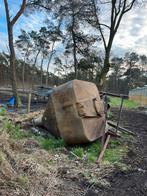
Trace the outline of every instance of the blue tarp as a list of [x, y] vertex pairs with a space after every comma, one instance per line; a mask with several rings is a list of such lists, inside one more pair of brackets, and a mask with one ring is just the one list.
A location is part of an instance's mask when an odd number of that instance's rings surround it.
[[15, 102], [15, 98], [12, 96], [8, 101], [7, 105], [14, 106]]

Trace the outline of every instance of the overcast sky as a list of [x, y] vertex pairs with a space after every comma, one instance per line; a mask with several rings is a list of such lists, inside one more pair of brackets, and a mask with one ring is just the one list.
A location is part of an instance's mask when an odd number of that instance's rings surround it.
[[[140, 54], [144, 54], [147, 55], [147, 8], [143, 7], [139, 8], [136, 8], [129, 13], [124, 17], [117, 34], [115, 38], [112, 53], [114, 55], [123, 55], [125, 52], [130, 51], [135, 51]], [[38, 13], [31, 15], [28, 17], [24, 16], [24, 15], [19, 19], [14, 28], [14, 32], [15, 38], [18, 36], [21, 28], [29, 31], [31, 30], [35, 30], [39, 29], [42, 25], [45, 18], [45, 13], [41, 12], [43, 13]], [[7, 46], [7, 30], [5, 17], [5, 13], [4, 9], [3, 0], [0, 0], [0, 51], [6, 51], [7, 49], [6, 44]], [[16, 12], [16, 11], [19, 7], [21, 0], [8, 0], [10, 11], [11, 9], [11, 15], [13, 16]]]

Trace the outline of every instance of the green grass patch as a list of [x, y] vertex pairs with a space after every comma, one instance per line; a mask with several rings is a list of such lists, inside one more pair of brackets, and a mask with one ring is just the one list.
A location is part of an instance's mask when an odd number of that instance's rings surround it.
[[101, 144], [100, 140], [99, 140], [95, 142], [90, 145], [89, 146], [87, 149], [87, 154], [88, 162], [96, 162], [97, 158], [98, 158], [98, 154], [100, 153], [101, 148]]
[[[40, 147], [46, 150], [56, 151], [58, 150], [62, 150], [65, 145], [63, 139], [47, 138], [40, 136], [35, 135], [29, 131], [25, 131], [21, 130], [20, 126], [15, 126], [11, 121], [5, 120], [3, 125], [3, 129], [9, 134], [11, 138], [15, 140], [19, 140], [27, 138], [31, 138], [35, 139], [38, 143]], [[110, 164], [114, 164], [121, 163], [123, 159], [127, 154], [128, 153], [128, 149], [127, 142], [133, 139], [134, 137], [128, 134], [122, 134], [122, 138], [112, 139], [112, 137], [105, 152], [104, 158], [104, 162], [108, 162]], [[100, 139], [88, 145], [80, 146], [76, 146], [69, 149], [73, 153], [69, 153], [69, 157], [70, 159], [72, 154], [72, 158], [76, 158], [78, 157], [82, 160], [87, 162], [88, 163], [95, 163], [101, 150], [101, 143]]]
[[104, 161], [108, 162], [112, 164], [112, 163], [116, 163], [114, 164], [121, 162], [123, 158], [127, 155], [128, 149], [128, 147], [125, 143], [124, 145], [120, 144], [114, 144], [113, 141], [114, 140], [112, 140], [109, 147], [106, 149], [104, 156]]
[[48, 138], [45, 138], [41, 136], [34, 136], [34, 137], [38, 142], [41, 148], [45, 149], [46, 150], [53, 150], [61, 148], [65, 146], [65, 144], [63, 140], [63, 139]]
[[11, 121], [5, 120], [3, 124], [3, 129], [9, 134], [11, 139], [18, 140], [30, 138], [33, 138], [34, 139], [39, 143], [40, 147], [46, 150], [53, 150], [58, 148], [58, 149], [63, 147], [65, 144], [63, 140], [62, 139], [48, 138], [43, 137], [38, 135], [34, 135], [31, 131], [25, 131], [21, 129], [19, 125], [15, 126]]
[[7, 112], [5, 108], [3, 107], [1, 107], [0, 110], [0, 116], [6, 116]]
[[98, 155], [98, 154], [100, 151], [101, 146], [100, 141], [95, 141], [97, 142], [93, 142], [93, 143], [86, 146], [77, 146], [72, 148], [71, 150], [72, 154], [74, 154], [80, 158], [81, 159], [85, 159], [89, 162], [96, 162]]
[[4, 130], [9, 133], [10, 137], [11, 138], [15, 140], [20, 140], [25, 138], [29, 138], [32, 137], [32, 133], [21, 130], [19, 125], [15, 126], [11, 121], [5, 120], [3, 126]]
[[[125, 99], [123, 103], [123, 107], [129, 109], [134, 109], [138, 107], [139, 105], [133, 101], [128, 99], [127, 100]], [[116, 97], [109, 97], [110, 101], [110, 106], [113, 107], [120, 107], [121, 101], [121, 99]]]
[[[104, 155], [104, 162], [106, 162], [110, 164], [121, 164], [122, 161], [125, 156], [127, 155], [128, 151], [128, 147], [126, 142], [124, 142], [124, 139], [122, 134], [122, 138], [114, 139], [111, 138], [110, 143], [109, 143]], [[73, 155], [74, 153], [76, 156], [71, 157], [73, 158], [76, 158], [77, 155], [79, 158], [85, 160], [90, 163], [95, 163], [100, 153], [101, 149], [101, 141], [99, 140], [89, 145], [85, 146], [81, 146], [73, 147], [71, 151]]]
[[76, 155], [77, 156], [82, 159], [84, 156], [85, 153], [84, 150], [85, 152], [84, 148], [80, 147], [75, 147], [72, 149], [72, 153]]

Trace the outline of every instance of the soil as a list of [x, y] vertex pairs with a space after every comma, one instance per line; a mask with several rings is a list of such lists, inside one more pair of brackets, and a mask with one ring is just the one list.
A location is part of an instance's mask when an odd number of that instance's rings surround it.
[[[46, 151], [39, 148], [36, 142], [30, 139], [22, 142], [12, 142], [7, 135], [0, 135], [0, 147], [1, 153], [0, 166], [4, 166], [0, 168], [0, 196], [12, 196], [17, 195], [21, 196], [25, 195], [32, 196], [105, 196], [147, 196], [147, 114], [137, 111], [123, 110], [120, 124], [124, 127], [136, 133], [135, 140], [129, 141], [129, 147], [130, 149], [127, 156], [124, 160], [124, 163], [129, 166], [128, 169], [124, 170], [120, 167], [116, 166], [107, 166], [98, 168], [96, 164], [90, 165], [79, 160], [67, 160], [66, 154], [68, 153], [67, 148], [63, 149], [63, 153], [50, 154]], [[116, 121], [119, 112], [113, 108], [113, 117]], [[25, 184], [25, 187], [20, 185]]]
[[[115, 166], [114, 168], [100, 168], [100, 170], [95, 171], [95, 166], [93, 166], [92, 172], [98, 172], [97, 177], [99, 180], [96, 184], [89, 181], [82, 177], [78, 176], [78, 180], [74, 181], [70, 178], [71, 183], [77, 183], [78, 187], [82, 187], [84, 194], [81, 193], [81, 195], [90, 196], [147, 196], [147, 114], [133, 110], [123, 110], [121, 117], [120, 125], [135, 133], [135, 140], [130, 141], [129, 147], [130, 149], [127, 156], [124, 161], [125, 165], [129, 165], [130, 169], [124, 171], [119, 167]], [[118, 117], [118, 110], [113, 108], [113, 120], [116, 121]], [[86, 169], [84, 167], [85, 171], [86, 173]]]
[[[120, 196], [146, 196], [147, 194], [147, 116], [145, 113], [137, 111], [129, 110], [123, 110], [122, 112], [120, 124], [124, 127], [136, 133], [136, 140], [132, 144], [130, 140], [131, 148], [130, 152], [129, 150], [128, 156], [125, 161], [126, 164], [130, 164], [131, 166], [131, 170], [124, 172], [115, 167], [115, 169], [112, 173], [107, 176], [106, 177], [108, 182], [110, 182], [110, 187], [106, 188], [97, 188], [90, 190], [89, 191], [86, 195], [87, 196]], [[115, 119], [116, 121], [118, 112], [114, 108], [113, 112], [114, 116], [114, 121]]]
[[[120, 172], [119, 170], [115, 170], [109, 178], [109, 179], [111, 183], [111, 188], [103, 194], [101, 195], [108, 195], [131, 196], [143, 196], [147, 195], [147, 116], [144, 112], [134, 111], [124, 110], [122, 113], [121, 122], [122, 126], [136, 133], [136, 141], [133, 145], [131, 150], [129, 151], [128, 156], [126, 162], [132, 166], [132, 170], [130, 172], [126, 173]], [[116, 120], [117, 114], [117, 113], [114, 109], [115, 118]]]

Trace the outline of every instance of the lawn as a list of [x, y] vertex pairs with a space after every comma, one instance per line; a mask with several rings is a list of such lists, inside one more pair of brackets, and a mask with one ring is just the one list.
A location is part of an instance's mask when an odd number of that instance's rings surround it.
[[[123, 107], [129, 109], [134, 109], [138, 107], [139, 105], [133, 101], [128, 99], [125, 99], [123, 103]], [[121, 99], [116, 97], [115, 98], [113, 97], [109, 97], [110, 101], [110, 106], [113, 107], [119, 107], [121, 103]]]

